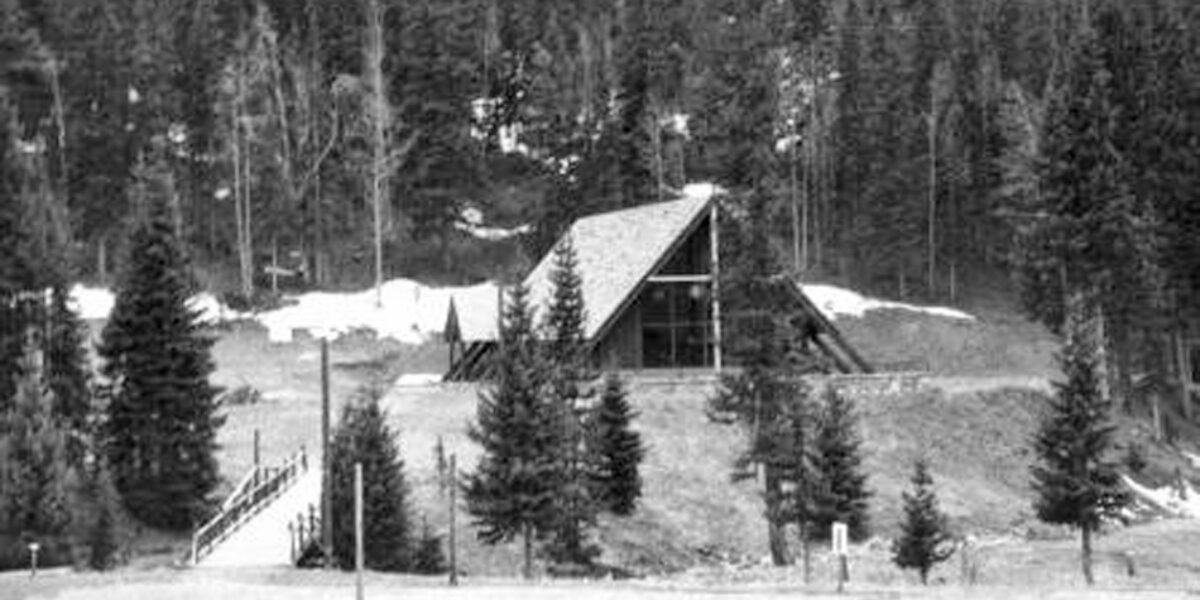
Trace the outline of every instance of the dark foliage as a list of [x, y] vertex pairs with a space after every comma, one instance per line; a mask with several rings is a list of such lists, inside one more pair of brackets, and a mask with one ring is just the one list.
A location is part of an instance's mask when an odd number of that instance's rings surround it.
[[593, 477], [598, 502], [607, 510], [618, 516], [628, 516], [634, 512], [642, 492], [640, 465], [645, 457], [646, 450], [639, 433], [632, 429], [632, 424], [637, 415], [627, 399], [628, 393], [621, 379], [614, 373], [606, 377], [598, 405], [591, 418], [589, 451], [595, 458], [596, 463]]
[[848, 526], [850, 539], [856, 541], [865, 540], [870, 533], [867, 510], [872, 493], [866, 486], [867, 477], [862, 464], [861, 438], [857, 430], [858, 419], [854, 411], [853, 402], [831, 388], [825, 395], [814, 440], [813, 453], [817, 480], [814, 506], [813, 535], [827, 540], [834, 522], [845, 522]]
[[927, 583], [928, 573], [936, 564], [946, 561], [953, 555], [952, 536], [949, 530], [946, 515], [940, 510], [926, 459], [918, 459], [914, 464], [911, 491], [902, 493], [904, 520], [901, 524], [901, 536], [892, 544], [893, 562], [901, 568], [918, 570], [923, 585]]
[[1101, 394], [1097, 369], [1096, 344], [1092, 316], [1086, 305], [1078, 297], [1069, 304], [1065, 340], [1059, 360], [1067, 381], [1056, 384], [1056, 395], [1033, 440], [1038, 462], [1031, 468], [1034, 489], [1037, 495], [1034, 505], [1038, 518], [1049, 523], [1067, 525], [1081, 529], [1081, 555], [1083, 572], [1089, 584], [1093, 582], [1091, 566], [1091, 536], [1105, 519], [1118, 517], [1122, 508], [1132, 501], [1121, 482], [1116, 463], [1108, 456], [1112, 449], [1115, 426], [1108, 420], [1112, 402]]
[[151, 526], [180, 530], [196, 525], [209, 511], [209, 495], [220, 480], [215, 456], [217, 431], [223, 422], [215, 400], [218, 390], [207, 381], [215, 367], [210, 354], [213, 339], [207, 335], [198, 313], [188, 302], [195, 289], [188, 261], [176, 234], [168, 203], [173, 192], [162, 170], [142, 170], [137, 199], [145, 213], [131, 233], [126, 267], [118, 284], [114, 308], [103, 332], [99, 351], [104, 360], [102, 372], [111, 388], [103, 434], [104, 446], [115, 484], [131, 515]]
[[534, 339], [527, 289], [517, 285], [509, 294], [505, 306], [494, 388], [481, 394], [476, 421], [469, 430], [470, 438], [482, 447], [483, 453], [475, 471], [467, 475], [464, 487], [468, 510], [475, 518], [479, 539], [488, 544], [507, 542], [520, 535], [524, 540], [525, 576], [531, 578], [533, 541], [549, 534], [555, 523], [557, 482], [561, 472], [559, 458], [553, 454], [559, 449], [559, 425], [543, 394], [548, 372]]
[[590, 566], [599, 553], [599, 547], [588, 542], [588, 530], [595, 527], [597, 515], [601, 507], [593, 481], [597, 458], [588, 444], [586, 426], [587, 404], [595, 392], [592, 388], [595, 378], [585, 337], [586, 310], [582, 293], [582, 279], [577, 269], [577, 260], [572, 239], [564, 238], [554, 250], [554, 266], [549, 277], [553, 292], [546, 313], [539, 349], [543, 353], [548, 375], [546, 388], [548, 417], [556, 428], [556, 447], [551, 453], [557, 464], [553, 534], [543, 551], [552, 562]]
[[423, 523], [421, 534], [413, 559], [413, 572], [426, 575], [435, 575], [445, 573], [449, 569], [443, 549], [443, 537], [435, 534], [427, 523]]
[[382, 571], [408, 571], [414, 568], [414, 539], [408, 504], [410, 490], [405, 480], [403, 459], [399, 454], [397, 434], [388, 427], [385, 414], [378, 405], [379, 390], [363, 391], [359, 398], [345, 406], [331, 443], [333, 557], [342, 569], [354, 569], [355, 536], [354, 525], [354, 465], [361, 462], [363, 474], [363, 513], [364, 563], [367, 568]]

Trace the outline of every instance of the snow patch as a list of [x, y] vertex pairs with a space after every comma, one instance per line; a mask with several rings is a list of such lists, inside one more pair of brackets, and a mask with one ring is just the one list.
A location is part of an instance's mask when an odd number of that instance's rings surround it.
[[92, 288], [86, 287], [81, 284], [75, 284], [70, 291], [70, 299], [81, 319], [90, 320], [107, 319], [113, 307], [115, 299], [112, 293], [104, 288]]
[[[269, 339], [274, 342], [290, 342], [296, 332], [306, 332], [316, 337], [334, 338], [358, 330], [370, 330], [380, 337], [390, 338], [403, 343], [420, 343], [443, 331], [450, 303], [454, 299], [464, 340], [489, 339], [494, 337], [498, 292], [495, 284], [487, 283], [473, 286], [433, 288], [408, 279], [397, 279], [383, 284], [378, 304], [374, 288], [350, 293], [310, 292], [290, 298], [289, 306], [256, 314], [235, 312], [210, 293], [201, 293], [191, 299], [190, 304], [207, 321], [242, 319], [256, 320], [268, 330]], [[114, 294], [106, 289], [75, 285], [71, 291], [71, 300], [82, 318], [92, 320], [107, 319], [114, 305]]]
[[[108, 318], [115, 303], [115, 296], [109, 289], [88, 287], [81, 284], [75, 284], [70, 291], [70, 301], [80, 317], [86, 320], [103, 320]], [[191, 308], [200, 312], [201, 318], [206, 321], [213, 322], [236, 319], [247, 316], [227, 307], [211, 293], [204, 292], [192, 297], [188, 302]]]
[[398, 387], [421, 387], [433, 385], [440, 383], [443, 379], [443, 374], [437, 373], [408, 373], [398, 377], [394, 385]]
[[1124, 482], [1139, 500], [1156, 507], [1174, 516], [1184, 518], [1200, 518], [1200, 494], [1186, 481], [1182, 481], [1180, 486], [1170, 485], [1157, 488], [1149, 488], [1141, 485], [1126, 476], [1122, 475]]
[[403, 343], [419, 343], [443, 331], [451, 298], [455, 299], [457, 312], [461, 315], [479, 306], [490, 307], [485, 314], [494, 315], [497, 292], [494, 284], [488, 283], [467, 287], [430, 288], [409, 279], [397, 279], [385, 283], [382, 287], [378, 304], [375, 289], [351, 293], [310, 292], [296, 297], [293, 305], [257, 315], [256, 320], [268, 329], [269, 339], [275, 342], [289, 342], [296, 331], [306, 331], [317, 337], [336, 337], [357, 330], [370, 330], [380, 337], [390, 338]]
[[926, 306], [883, 300], [867, 297], [850, 290], [829, 285], [819, 284], [806, 284], [801, 286], [804, 292], [827, 318], [834, 319], [844, 316], [861, 318], [869, 311], [887, 309], [896, 309], [922, 313], [947, 318], [972, 321], [976, 319], [973, 315], [953, 308], [937, 306]]
[[1182, 451], [1183, 456], [1188, 460], [1193, 468], [1200, 469], [1200, 455], [1194, 454], [1186, 451]]

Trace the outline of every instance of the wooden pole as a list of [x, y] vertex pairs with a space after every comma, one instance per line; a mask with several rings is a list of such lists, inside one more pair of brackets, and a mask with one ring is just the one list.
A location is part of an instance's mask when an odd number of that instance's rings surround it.
[[450, 569], [449, 584], [452, 586], [458, 586], [457, 567], [456, 536], [456, 518], [457, 478], [456, 455], [451, 453], [450, 460], [449, 471], [450, 475], [449, 526], [449, 563]]
[[719, 209], [715, 199], [710, 199], [710, 257], [712, 318], [714, 353], [714, 370], [719, 376], [723, 365], [720, 290], [719, 231]]
[[332, 520], [331, 516], [332, 502], [332, 481], [330, 447], [330, 430], [331, 426], [329, 382], [329, 367], [328, 342], [327, 338], [321, 338], [321, 385], [322, 407], [321, 427], [322, 445], [321, 474], [322, 482], [321, 505], [321, 546], [324, 557], [324, 568], [333, 568], [332, 545]]
[[253, 463], [256, 473], [259, 468], [261, 463], [260, 458], [261, 457], [260, 450], [260, 429], [255, 428], [253, 432]]
[[354, 469], [354, 483], [355, 505], [354, 511], [355, 529], [355, 560], [356, 582], [356, 600], [363, 600], [364, 596], [363, 583], [363, 567], [364, 561], [363, 552], [363, 493], [362, 466], [361, 462], [356, 462]]

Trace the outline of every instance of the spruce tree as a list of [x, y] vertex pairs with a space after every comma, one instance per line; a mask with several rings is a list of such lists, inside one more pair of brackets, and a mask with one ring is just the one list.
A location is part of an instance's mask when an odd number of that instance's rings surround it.
[[54, 415], [70, 430], [69, 454], [74, 463], [82, 461], [91, 432], [89, 422], [92, 412], [91, 376], [87, 352], [85, 326], [69, 303], [69, 292], [64, 284], [58, 284], [52, 289], [48, 314], [45, 345], [45, 382], [55, 398]]
[[769, 547], [774, 565], [791, 564], [785, 528], [809, 512], [807, 499], [792, 497], [784, 489], [809, 490], [798, 477], [806, 477], [804, 449], [796, 447], [797, 440], [807, 445], [804, 434], [809, 389], [800, 376], [820, 369], [806, 345], [795, 343], [801, 338], [794, 303], [783, 287], [790, 283], [777, 277], [782, 271], [770, 246], [767, 199], [758, 194], [750, 194], [746, 201], [746, 216], [739, 221], [729, 218], [722, 233], [722, 308], [730, 314], [724, 348], [728, 355], [743, 368], [738, 372], [724, 374], [717, 394], [709, 403], [710, 416], [716, 420], [739, 423], [749, 431], [749, 444], [735, 465], [735, 479], [753, 478], [761, 468]]
[[520, 284], [510, 291], [505, 307], [492, 389], [481, 393], [476, 421], [469, 430], [469, 435], [483, 450], [477, 469], [466, 477], [465, 490], [468, 511], [474, 516], [478, 538], [486, 544], [506, 543], [519, 535], [523, 540], [524, 576], [532, 579], [533, 542], [549, 534], [556, 523], [556, 495], [562, 466], [554, 453], [559, 450], [559, 425], [543, 395], [548, 372], [535, 341], [527, 288]]
[[22, 362], [22, 377], [18, 381], [14, 405], [0, 414], [0, 570], [24, 567], [28, 563], [26, 545], [32, 541], [41, 544], [41, 563], [48, 566], [65, 564], [70, 561], [69, 529], [71, 518], [67, 488], [72, 476], [67, 458], [67, 433], [51, 412], [52, 394], [43, 388], [39, 362], [31, 352]]
[[418, 541], [413, 561], [413, 572], [420, 574], [433, 575], [444, 573], [449, 569], [443, 549], [443, 537], [433, 533], [432, 528], [423, 520], [420, 539]]
[[586, 542], [587, 530], [595, 526], [600, 506], [593, 487], [594, 455], [588, 452], [585, 425], [588, 409], [585, 405], [594, 394], [591, 383], [595, 379], [585, 338], [586, 310], [573, 242], [568, 235], [554, 249], [554, 266], [549, 276], [552, 293], [543, 325], [543, 341], [541, 345], [548, 376], [546, 389], [548, 415], [556, 423], [557, 447], [553, 454], [558, 460], [559, 470], [556, 476], [555, 524], [552, 539], [545, 549], [549, 558], [555, 562], [588, 566], [599, 553], [599, 548]]
[[950, 544], [952, 536], [948, 528], [947, 517], [939, 508], [932, 477], [929, 472], [927, 460], [921, 458], [914, 462], [911, 492], [902, 492], [902, 498], [905, 518], [901, 525], [901, 536], [892, 544], [893, 561], [898, 567], [918, 570], [922, 584], [927, 584], [928, 573], [935, 565], [948, 559], [953, 555], [954, 549]]
[[100, 571], [109, 570], [117, 565], [120, 545], [119, 534], [118, 510], [119, 500], [113, 487], [110, 472], [102, 458], [98, 458], [85, 477], [80, 501], [75, 512], [80, 523], [77, 529], [82, 535], [86, 551], [86, 561], [89, 568]]
[[813, 535], [818, 539], [828, 539], [833, 522], [845, 522], [848, 526], [850, 540], [861, 541], [869, 535], [868, 500], [872, 494], [866, 487], [867, 477], [862, 468], [861, 439], [857, 431], [857, 420], [852, 401], [830, 388], [826, 392], [814, 440], [814, 458], [817, 483], [814, 496]]
[[141, 169], [137, 197], [144, 213], [131, 234], [125, 267], [117, 286], [115, 305], [103, 333], [99, 351], [104, 360], [102, 372], [111, 390], [103, 433], [104, 446], [117, 489], [132, 516], [151, 526], [179, 530], [194, 526], [208, 514], [209, 496], [219, 481], [216, 459], [216, 433], [225, 418], [217, 413], [216, 388], [207, 381], [215, 366], [209, 352], [214, 340], [207, 335], [200, 312], [189, 305], [189, 298], [195, 289], [187, 258], [177, 237], [168, 204], [173, 192], [163, 169]]
[[1116, 462], [1109, 457], [1116, 428], [1109, 422], [1111, 402], [1101, 395], [1097, 364], [1095, 333], [1092, 329], [1092, 313], [1081, 296], [1069, 301], [1064, 344], [1058, 360], [1067, 380], [1055, 384], [1056, 393], [1034, 439], [1034, 449], [1039, 461], [1032, 467], [1033, 486], [1037, 496], [1034, 505], [1038, 518], [1046, 522], [1077, 527], [1081, 533], [1081, 563], [1084, 576], [1090, 586], [1094, 581], [1092, 566], [1092, 535], [1105, 518], [1116, 517], [1131, 499], [1122, 488]]
[[397, 436], [386, 423], [386, 413], [379, 407], [380, 389], [368, 388], [354, 401], [345, 405], [331, 444], [333, 557], [343, 569], [354, 569], [355, 536], [354, 525], [354, 464], [362, 463], [364, 563], [367, 568], [382, 571], [407, 571], [412, 568], [413, 534], [408, 505], [410, 491], [404, 476], [404, 464], [399, 452]]
[[638, 432], [631, 430], [632, 421], [637, 415], [629, 404], [624, 384], [618, 375], [610, 374], [606, 377], [598, 406], [591, 418], [589, 452], [595, 457], [596, 467], [593, 476], [597, 500], [603, 508], [619, 516], [627, 516], [632, 514], [642, 493], [642, 482], [639, 470], [645, 455], [645, 448]]

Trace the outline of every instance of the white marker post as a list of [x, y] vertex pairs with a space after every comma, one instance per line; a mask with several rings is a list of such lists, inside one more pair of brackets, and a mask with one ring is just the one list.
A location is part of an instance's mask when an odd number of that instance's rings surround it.
[[355, 559], [356, 581], [356, 600], [363, 600], [364, 596], [363, 583], [364, 546], [363, 541], [363, 485], [362, 466], [361, 462], [356, 462], [354, 470], [354, 483], [355, 505], [354, 511], [355, 525]]
[[832, 547], [833, 552], [838, 558], [838, 573], [837, 577], [838, 585], [837, 589], [838, 593], [842, 593], [845, 583], [847, 583], [849, 578], [847, 557], [848, 551], [848, 527], [846, 523], [836, 522], [832, 524]]
[[31, 568], [30, 577], [35, 579], [37, 572], [38, 558], [38, 554], [40, 547], [39, 543], [35, 542], [28, 543], [28, 548], [30, 552], [31, 562]]

